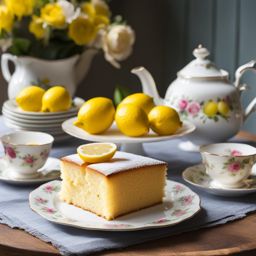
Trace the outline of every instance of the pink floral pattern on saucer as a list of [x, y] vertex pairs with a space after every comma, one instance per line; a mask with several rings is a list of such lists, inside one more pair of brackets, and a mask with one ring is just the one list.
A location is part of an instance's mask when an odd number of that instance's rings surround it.
[[183, 192], [185, 188], [183, 188], [185, 187], [180, 184], [176, 184], [174, 187], [174, 190], [172, 190], [176, 193], [180, 193]]
[[42, 185], [30, 193], [29, 199], [30, 207], [36, 212], [44, 218], [57, 224], [72, 226], [84, 229], [118, 231], [128, 231], [169, 226], [177, 224], [193, 216], [200, 210], [200, 197], [183, 184], [171, 181], [167, 181], [166, 190], [166, 195], [163, 206], [159, 205], [126, 215], [111, 221], [108, 221], [91, 213], [74, 206], [66, 204], [59, 199], [59, 193], [61, 186], [61, 182], [56, 180]]
[[41, 210], [49, 214], [53, 214], [56, 213], [56, 210], [52, 208], [48, 207], [44, 207], [40, 208], [43, 209]]
[[56, 192], [60, 191], [60, 187], [59, 186], [55, 186], [50, 184], [47, 184], [43, 189], [46, 193], [51, 194], [54, 192]]
[[49, 201], [48, 200], [41, 197], [36, 197], [35, 199], [35, 203], [40, 204], [45, 204]]
[[188, 212], [187, 211], [186, 209], [178, 209], [176, 210], [171, 214], [177, 217], [179, 217], [184, 215]]
[[194, 196], [192, 195], [188, 195], [183, 197], [180, 199], [180, 201], [183, 206], [187, 206], [192, 204], [193, 202]]

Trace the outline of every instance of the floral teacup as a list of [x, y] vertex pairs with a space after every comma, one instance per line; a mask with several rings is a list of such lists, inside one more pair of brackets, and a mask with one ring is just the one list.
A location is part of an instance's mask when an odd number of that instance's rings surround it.
[[36, 171], [44, 165], [47, 159], [51, 149], [54, 138], [50, 135], [46, 133], [38, 132], [21, 131], [19, 132], [15, 132], [2, 136], [1, 139], [4, 149], [5, 154], [5, 158], [7, 165], [6, 171], [10, 172], [10, 175], [17, 178], [34, 178], [40, 174]]
[[256, 159], [256, 148], [246, 144], [234, 143], [218, 143], [202, 146], [200, 147], [200, 151], [202, 158], [203, 163], [206, 169], [206, 173], [212, 178], [214, 185], [216, 185], [225, 188], [238, 188], [244, 186], [244, 181], [248, 178], [251, 173], [252, 169]]

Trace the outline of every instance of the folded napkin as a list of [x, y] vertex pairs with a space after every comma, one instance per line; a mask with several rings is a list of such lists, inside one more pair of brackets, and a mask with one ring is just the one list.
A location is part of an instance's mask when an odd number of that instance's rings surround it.
[[[195, 216], [191, 219], [172, 227], [132, 232], [112, 232], [88, 231], [70, 227], [63, 226], [51, 223], [41, 217], [35, 213], [29, 208], [28, 200], [29, 192], [37, 187], [35, 186], [25, 187], [10, 185], [0, 182], [0, 222], [10, 226], [22, 229], [43, 240], [51, 243], [64, 255], [88, 255], [92, 253], [109, 249], [120, 248], [167, 236], [198, 229], [226, 223], [226, 222], [244, 217], [248, 213], [256, 210], [256, 194], [248, 195], [238, 198], [227, 198], [214, 196], [203, 192], [192, 187], [190, 188], [200, 195], [201, 199], [202, 210]], [[201, 159], [199, 153], [189, 153], [181, 151], [176, 147], [180, 140], [172, 140], [163, 142], [144, 144], [145, 150], [149, 156], [169, 162], [169, 169], [168, 173], [169, 179], [184, 183], [181, 177], [181, 172], [187, 167], [199, 163]], [[52, 151], [52, 156], [58, 157], [74, 153], [76, 148], [82, 142], [76, 139], [73, 139], [68, 142], [56, 145]], [[8, 131], [0, 118], [0, 135]], [[0, 154], [2, 156], [2, 148]]]

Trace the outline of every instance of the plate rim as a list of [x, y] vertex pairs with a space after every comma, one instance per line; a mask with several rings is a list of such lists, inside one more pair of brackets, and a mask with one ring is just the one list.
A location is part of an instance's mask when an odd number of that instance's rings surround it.
[[[182, 219], [179, 221], [172, 223], [166, 224], [168, 223], [163, 223], [153, 224], [145, 226], [125, 228], [103, 228], [95, 227], [97, 228], [90, 227], [80, 226], [76, 224], [73, 224], [62, 221], [55, 220], [52, 218], [48, 218], [47, 214], [43, 214], [33, 207], [32, 200], [33, 193], [34, 193], [41, 187], [46, 185], [47, 184], [57, 182], [61, 182], [61, 180], [54, 180], [43, 184], [32, 191], [30, 192], [29, 197], [29, 206], [33, 212], [37, 213], [38, 215], [47, 220], [53, 223], [60, 225], [72, 227], [81, 229], [86, 230], [90, 230], [108, 232], [123, 232], [127, 231], [131, 232], [135, 231], [160, 228], [169, 227], [173, 226], [188, 220], [192, 218], [201, 211], [202, 208], [201, 203], [201, 199], [199, 195], [187, 186], [184, 184], [176, 181], [168, 180], [167, 179], [166, 183], [170, 183], [179, 184], [183, 186], [188, 190], [194, 195], [195, 195], [198, 201], [195, 212], [186, 218]], [[59, 192], [54, 192], [57, 193]]]
[[61, 127], [61, 122], [59, 123], [48, 123], [50, 122], [46, 123], [42, 124], [43, 123], [39, 124], [33, 124], [21, 122], [13, 120], [10, 118], [6, 116], [3, 116], [3, 119], [10, 123], [10, 124], [17, 125], [23, 128], [47, 128], [51, 129], [51, 128], [55, 129], [59, 128], [63, 129]]
[[41, 120], [46, 121], [51, 120], [56, 118], [59, 119], [64, 119], [72, 117], [76, 114], [78, 110], [75, 112], [64, 114], [62, 114], [54, 116], [40, 116], [36, 115], [32, 116], [24, 115], [13, 112], [5, 107], [3, 105], [2, 109], [3, 111], [8, 112], [9, 115], [18, 118], [20, 118], [28, 120]]
[[2, 112], [3, 116], [7, 118], [16, 122], [19, 122], [33, 124], [46, 124], [54, 122], [59, 124], [60, 125], [68, 118], [74, 117], [77, 114], [68, 115], [67, 117], [61, 118], [58, 117], [50, 119], [43, 119], [39, 117], [38, 119], [30, 119], [21, 117], [17, 117], [12, 114], [9, 114], [9, 111], [7, 111], [4, 109], [2, 109]]
[[[184, 132], [166, 136], [162, 136], [146, 137], [148, 136], [142, 137], [129, 137], [120, 133], [123, 138], [119, 139], [118, 138], [114, 139], [111, 139], [111, 135], [100, 135], [102, 134], [94, 135], [90, 134], [80, 128], [75, 126], [73, 123], [76, 119], [78, 117], [73, 117], [68, 119], [62, 123], [62, 127], [63, 131], [69, 134], [74, 137], [87, 141], [91, 141], [104, 142], [107, 140], [114, 143], [145, 143], [156, 142], [160, 141], [169, 140], [185, 136], [195, 131], [196, 127], [192, 122], [187, 121], [183, 121], [184, 124], [188, 126], [187, 130], [184, 131]], [[80, 130], [84, 132], [85, 136], [80, 136], [75, 132], [70, 131], [69, 127], [67, 127], [71, 125], [72, 129], [80, 129], [78, 130], [80, 133]], [[109, 139], [105, 138], [109, 136]], [[99, 138], [102, 136], [104, 138]]]

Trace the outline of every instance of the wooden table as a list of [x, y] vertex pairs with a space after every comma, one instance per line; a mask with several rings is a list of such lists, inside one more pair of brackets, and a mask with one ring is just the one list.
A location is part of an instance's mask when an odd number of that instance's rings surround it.
[[[168, 238], [161, 239], [120, 250], [112, 251], [106, 251], [96, 255], [113, 255], [117, 256], [126, 255], [132, 256], [137, 255], [142, 256], [146, 255], [163, 256], [199, 256], [236, 255], [251, 256], [256, 255], [256, 213], [254, 213], [246, 217], [246, 218], [215, 227], [203, 229], [196, 231], [168, 237]], [[20, 230], [12, 229], [5, 225], [0, 225], [0, 256], [27, 255], [32, 256], [55, 255], [59, 255], [58, 250], [52, 246]], [[241, 131], [238, 136], [245, 139], [256, 141], [256, 136]]]

